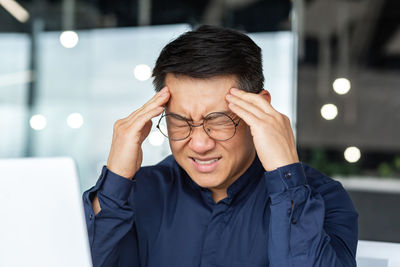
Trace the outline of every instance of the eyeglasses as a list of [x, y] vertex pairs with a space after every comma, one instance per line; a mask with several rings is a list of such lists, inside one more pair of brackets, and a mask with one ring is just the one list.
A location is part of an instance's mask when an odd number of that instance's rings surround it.
[[189, 122], [189, 120], [177, 114], [169, 113], [164, 113], [159, 120], [157, 126], [156, 126], [164, 136], [174, 141], [178, 141], [183, 140], [189, 137], [194, 127], [198, 127], [202, 126], [207, 135], [211, 138], [217, 141], [225, 141], [231, 139], [235, 135], [238, 124], [239, 126], [240, 118], [237, 123], [229, 116], [222, 112], [214, 112], [207, 115], [206, 116], [201, 124], [196, 125]]

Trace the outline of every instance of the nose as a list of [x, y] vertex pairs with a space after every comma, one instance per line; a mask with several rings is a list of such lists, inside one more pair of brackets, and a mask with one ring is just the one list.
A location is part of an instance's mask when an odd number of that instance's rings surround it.
[[211, 150], [215, 148], [216, 142], [205, 133], [202, 126], [198, 127], [194, 127], [192, 128], [192, 132], [189, 138], [190, 138], [189, 144], [189, 148], [198, 154], [204, 154]]

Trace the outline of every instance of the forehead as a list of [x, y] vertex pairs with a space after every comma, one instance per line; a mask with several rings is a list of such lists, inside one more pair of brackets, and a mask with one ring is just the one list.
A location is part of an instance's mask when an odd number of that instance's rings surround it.
[[211, 112], [228, 110], [228, 106], [225, 97], [231, 87], [237, 87], [237, 83], [234, 75], [219, 76], [203, 79], [190, 77], [181, 75], [167, 74], [166, 79], [166, 85], [169, 89], [171, 97], [167, 104], [167, 108], [169, 112], [177, 113], [194, 118], [195, 117], [203, 116]]

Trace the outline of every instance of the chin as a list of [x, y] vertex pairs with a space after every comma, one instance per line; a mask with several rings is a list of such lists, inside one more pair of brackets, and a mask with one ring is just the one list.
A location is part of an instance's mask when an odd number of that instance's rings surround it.
[[222, 179], [216, 179], [215, 174], [196, 174], [198, 175], [189, 174], [190, 178], [198, 185], [203, 188], [207, 188], [209, 189], [216, 188], [220, 187], [223, 183]]

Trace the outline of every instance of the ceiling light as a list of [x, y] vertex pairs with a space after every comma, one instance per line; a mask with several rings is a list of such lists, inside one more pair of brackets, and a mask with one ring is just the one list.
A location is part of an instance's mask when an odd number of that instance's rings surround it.
[[1, 5], [15, 18], [19, 21], [19, 22], [24, 23], [30, 18], [29, 14], [26, 9], [22, 7], [19, 3], [13, 0], [0, 0], [0, 5]]

